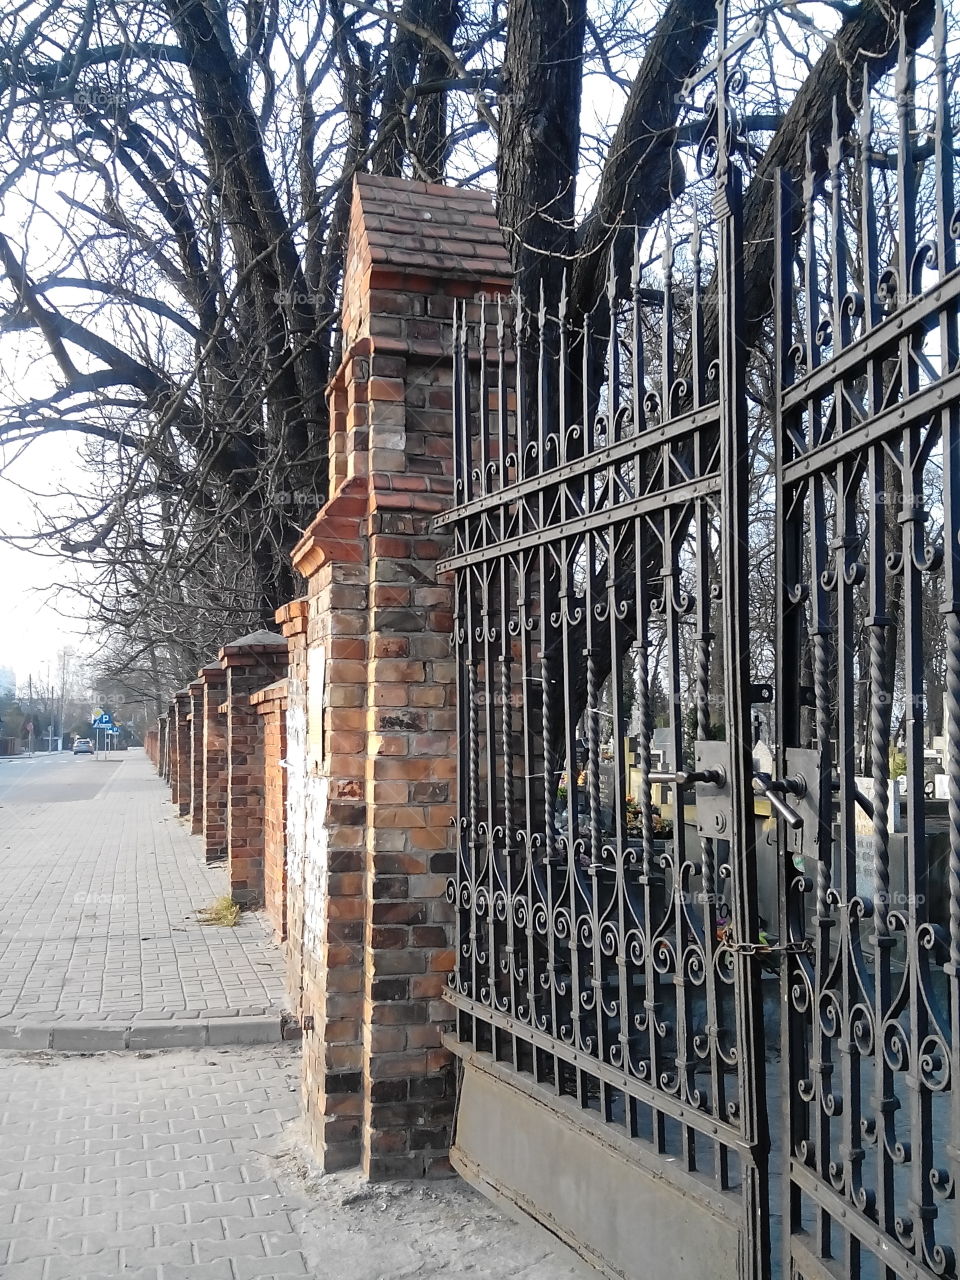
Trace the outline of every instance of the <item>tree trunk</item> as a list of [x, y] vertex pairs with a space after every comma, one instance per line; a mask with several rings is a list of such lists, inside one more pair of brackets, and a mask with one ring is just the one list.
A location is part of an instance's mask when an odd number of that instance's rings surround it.
[[548, 309], [555, 311], [560, 294], [563, 275], [573, 249], [576, 185], [580, 140], [580, 111], [587, 0], [510, 0], [504, 63], [498, 156], [499, 213], [512, 261], [519, 295], [534, 312], [539, 306], [541, 286]]

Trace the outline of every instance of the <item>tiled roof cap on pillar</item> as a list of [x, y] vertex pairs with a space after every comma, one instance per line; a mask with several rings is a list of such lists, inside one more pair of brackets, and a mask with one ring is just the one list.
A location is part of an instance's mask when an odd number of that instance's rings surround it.
[[511, 284], [511, 268], [490, 193], [394, 178], [358, 175], [355, 180], [352, 227], [361, 233], [354, 245], [362, 258], [364, 245], [371, 265], [387, 264], [391, 270], [424, 271], [432, 276], [449, 274], [470, 282], [477, 291], [489, 285], [498, 290]]
[[512, 270], [490, 193], [402, 179], [360, 174], [355, 177], [344, 285], [343, 320], [345, 349], [364, 332], [370, 290], [394, 288], [409, 293], [471, 297], [484, 293], [508, 293], [512, 285]]
[[287, 646], [286, 638], [280, 634], [261, 629], [242, 636], [224, 645], [219, 654], [221, 659], [226, 655], [241, 653], [257, 653], [272, 652], [276, 650], [285, 650]]
[[[448, 505], [453, 478], [440, 460], [450, 452], [453, 425], [443, 419], [435, 458], [417, 460], [414, 456], [437, 426], [437, 415], [450, 412], [450, 387], [432, 388], [430, 405], [405, 405], [410, 362], [428, 365], [452, 361], [454, 300], [509, 294], [513, 284], [510, 263], [490, 193], [407, 180], [359, 174], [355, 179], [343, 288], [343, 360], [327, 389], [330, 412], [330, 498], [292, 552], [293, 568], [307, 579], [332, 559], [359, 565], [366, 557], [364, 542], [368, 518], [376, 505], [412, 505], [409, 497], [399, 500], [383, 490], [423, 491], [421, 507], [433, 502], [434, 513]], [[393, 471], [418, 473], [393, 480], [385, 477]], [[287, 619], [278, 615], [286, 634], [293, 633]]]

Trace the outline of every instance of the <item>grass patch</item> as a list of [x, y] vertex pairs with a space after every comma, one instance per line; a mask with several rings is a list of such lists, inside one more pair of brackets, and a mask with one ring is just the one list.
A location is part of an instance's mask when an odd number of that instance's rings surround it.
[[241, 907], [229, 896], [222, 896], [212, 906], [199, 909], [197, 913], [197, 918], [202, 924], [217, 925], [228, 927], [235, 927], [240, 919]]

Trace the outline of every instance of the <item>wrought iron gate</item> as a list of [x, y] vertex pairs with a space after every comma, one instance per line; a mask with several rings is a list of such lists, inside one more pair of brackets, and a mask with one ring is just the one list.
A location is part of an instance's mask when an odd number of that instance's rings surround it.
[[[716, 76], [698, 172], [660, 232], [660, 267], [645, 269], [635, 243], [628, 289], [614, 250], [606, 306], [573, 318], [566, 289], [532, 315], [494, 303], [466, 303], [456, 321], [456, 507], [440, 521], [454, 530], [460, 689], [460, 850], [449, 894], [458, 916], [457, 966], [448, 995], [457, 1012], [456, 1052], [484, 1059], [574, 1123], [578, 1111], [690, 1205], [689, 1233], [735, 1231], [740, 1276], [955, 1276], [956, 1166], [960, 1156], [960, 1053], [952, 1029], [960, 1012], [960, 287], [946, 18], [940, 5], [932, 38], [917, 51], [902, 29], [894, 82], [850, 86], [860, 110], [849, 129], [838, 118], [823, 158], [811, 147], [804, 181], [777, 180], [776, 377], [765, 396], [747, 393], [756, 369], [745, 343], [739, 60], [757, 29], [728, 40], [721, 9], [719, 59], [690, 91]], [[944, 816], [925, 792], [926, 725], [942, 716], [949, 790]], [[613, 1274], [657, 1275], [646, 1255], [632, 1273], [592, 1241], [589, 1253]], [[644, 1218], [634, 1199], [619, 1212]]]

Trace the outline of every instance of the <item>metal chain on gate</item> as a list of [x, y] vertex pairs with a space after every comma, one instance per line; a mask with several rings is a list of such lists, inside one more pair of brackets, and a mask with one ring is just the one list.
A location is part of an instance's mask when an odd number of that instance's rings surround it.
[[719, 939], [722, 946], [742, 954], [748, 955], [761, 954], [813, 954], [813, 945], [809, 940], [785, 942], [783, 943], [758, 941], [746, 942], [737, 942], [729, 935], [729, 930], [725, 930]]

